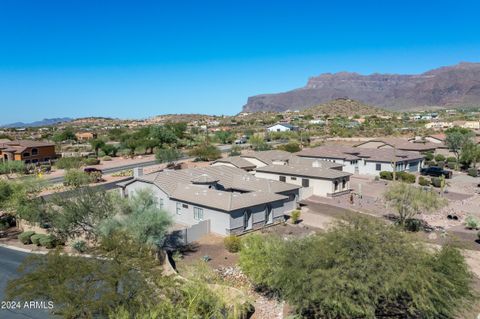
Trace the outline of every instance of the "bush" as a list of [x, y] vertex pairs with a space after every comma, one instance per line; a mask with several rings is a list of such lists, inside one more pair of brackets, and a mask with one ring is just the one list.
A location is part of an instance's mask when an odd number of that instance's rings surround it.
[[85, 165], [96, 165], [100, 164], [100, 160], [96, 158], [88, 158], [84, 160]]
[[224, 244], [226, 249], [231, 253], [237, 253], [241, 248], [241, 238], [237, 236], [233, 235], [230, 235], [224, 238]]
[[476, 218], [475, 217], [470, 215], [465, 220], [465, 224], [466, 228], [474, 230], [478, 230], [480, 227], [480, 221]]
[[46, 235], [43, 237], [41, 237], [39, 241], [40, 245], [48, 249], [50, 249], [54, 248], [58, 245], [58, 241], [57, 240], [54, 236], [50, 235]]
[[89, 184], [91, 181], [91, 177], [86, 173], [77, 169], [72, 169], [67, 171], [64, 178], [64, 185], [68, 186], [79, 187]]
[[195, 157], [196, 157], [197, 160], [202, 161], [212, 161], [217, 159], [221, 157], [221, 151], [216, 146], [209, 144], [202, 144], [192, 149], [189, 153], [190, 156]]
[[292, 224], [296, 224], [299, 220], [301, 213], [301, 211], [299, 210], [294, 210], [293, 212], [292, 210], [291, 216], [291, 220]]
[[277, 149], [286, 151], [291, 153], [298, 152], [301, 150], [300, 144], [296, 142], [290, 142], [284, 145], [278, 146]]
[[413, 218], [410, 218], [405, 220], [405, 228], [407, 231], [416, 232], [420, 231], [421, 229], [422, 224], [421, 220]]
[[419, 185], [422, 186], [430, 186], [431, 182], [430, 180], [422, 176], [420, 176], [418, 182]]
[[455, 162], [447, 162], [447, 167], [451, 169], [455, 169], [457, 165], [457, 163]]
[[436, 167], [437, 166], [438, 166], [442, 168], [446, 167], [445, 166], [445, 162], [443, 161], [437, 161]]
[[476, 177], [478, 176], [478, 170], [475, 168], [469, 168], [467, 173], [469, 176]]
[[72, 244], [72, 248], [76, 250], [76, 251], [80, 253], [84, 253], [86, 250], [87, 249], [86, 242], [82, 240], [77, 240]]
[[[397, 172], [396, 175], [397, 180], [399, 180], [408, 183], [415, 183], [416, 179], [416, 176], [407, 172]], [[392, 173], [392, 177], [393, 179], [393, 175]]]
[[431, 182], [432, 186], [437, 187], [437, 188], [441, 187], [441, 179], [438, 177], [432, 177]]
[[386, 171], [381, 171], [380, 174], [380, 178], [386, 180], [393, 180], [393, 176], [392, 172]]
[[30, 239], [31, 239], [32, 244], [39, 246], [40, 246], [40, 239], [48, 235], [42, 234], [35, 234], [33, 235], [32, 235]]
[[113, 159], [109, 156], [104, 156], [102, 159], [102, 161], [110, 161]]
[[435, 155], [435, 160], [436, 162], [445, 161], [445, 159], [446, 159], [444, 155], [440, 154], [436, 154], [438, 155]]
[[7, 161], [3, 162], [4, 161], [0, 162], [0, 174], [22, 173], [26, 172], [26, 165], [21, 161]]
[[27, 245], [32, 243], [31, 238], [35, 233], [34, 231], [26, 231], [18, 235], [18, 239], [24, 244]]
[[60, 169], [77, 169], [81, 167], [83, 163], [83, 159], [80, 157], [64, 157], [66, 158], [62, 158], [58, 159], [55, 163], [55, 166]]
[[425, 156], [425, 160], [428, 161], [432, 161], [434, 158], [434, 156], [432, 152], [428, 152], [423, 156]]
[[451, 162], [456, 163], [457, 161], [457, 159], [455, 157], [451, 156], [452, 157], [447, 157], [446, 160], [446, 162], [450, 163]]
[[435, 162], [433, 161], [425, 161], [425, 165], [428, 166], [435, 166]]

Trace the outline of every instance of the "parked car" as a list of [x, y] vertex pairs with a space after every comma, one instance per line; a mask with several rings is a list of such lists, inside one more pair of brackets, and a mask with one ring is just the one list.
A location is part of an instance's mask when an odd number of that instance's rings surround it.
[[248, 141], [247, 140], [246, 136], [242, 136], [242, 137], [234, 141], [236, 142], [233, 143], [238, 144], [244, 144]]
[[444, 176], [446, 179], [452, 178], [453, 172], [449, 170], [444, 170], [443, 168], [434, 166], [433, 166], [426, 168], [422, 168], [420, 172], [422, 176], [423, 175], [426, 175], [436, 177]]

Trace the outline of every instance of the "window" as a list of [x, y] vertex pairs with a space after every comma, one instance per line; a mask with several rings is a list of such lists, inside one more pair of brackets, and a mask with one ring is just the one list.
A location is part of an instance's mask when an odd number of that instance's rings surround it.
[[381, 171], [381, 164], [377, 163], [376, 166], [376, 171]]
[[344, 180], [342, 180], [342, 189], [345, 189], [346, 187], [347, 182], [344, 178]]
[[26, 152], [24, 153], [23, 154], [24, 157], [29, 157], [30, 155], [30, 153]]
[[199, 220], [200, 221], [204, 219], [203, 209], [198, 207], [194, 207], [193, 210], [194, 214], [194, 218], [195, 220]]
[[181, 214], [181, 210], [182, 204], [178, 202], [176, 204], [176, 214], [180, 215]]
[[159, 208], [162, 209], [163, 209], [164, 205], [164, 200], [165, 199], [161, 198], [159, 200]]
[[279, 181], [284, 182], [286, 182], [286, 176], [279, 176]]
[[309, 187], [309, 179], [302, 179], [302, 187]]
[[38, 149], [34, 148], [31, 150], [32, 157], [33, 156], [38, 155]]
[[338, 181], [334, 181], [334, 191], [338, 191]]
[[295, 177], [290, 177], [291, 180], [297, 180], [297, 178]]
[[188, 209], [188, 205], [186, 204], [182, 204], [182, 208], [184, 208]]

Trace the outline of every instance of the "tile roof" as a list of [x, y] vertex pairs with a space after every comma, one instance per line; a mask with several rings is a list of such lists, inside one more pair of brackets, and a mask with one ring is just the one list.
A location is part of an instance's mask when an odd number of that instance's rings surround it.
[[55, 146], [55, 144], [53, 143], [41, 141], [25, 140], [15, 140], [13, 141], [4, 141], [0, 142], [0, 149], [6, 152], [12, 152], [21, 153], [27, 149], [28, 148], [36, 147]]
[[423, 159], [423, 156], [417, 152], [403, 151], [391, 149], [377, 149], [363, 148], [344, 146], [320, 146], [315, 148], [305, 149], [297, 153], [298, 156], [306, 157], [327, 158], [349, 160], [357, 160], [362, 159], [381, 162], [402, 161], [419, 159]]
[[351, 176], [352, 174], [344, 171], [332, 169], [324, 169], [316, 167], [301, 165], [270, 165], [256, 169], [257, 172], [263, 172], [280, 174], [300, 176], [315, 178], [324, 179], [333, 179]]
[[231, 157], [222, 158], [215, 161], [211, 164], [218, 163], [228, 163], [233, 165], [238, 168], [245, 169], [251, 168], [255, 168], [256, 166], [250, 162], [239, 156], [229, 156]]
[[400, 150], [411, 151], [425, 151], [437, 149], [439, 145], [429, 142], [412, 142], [405, 139], [399, 138], [382, 138], [380, 139], [374, 139], [355, 145], [355, 147], [360, 147], [365, 144], [371, 142], [381, 142], [388, 145], [395, 147]]
[[[211, 167], [194, 168], [190, 169], [166, 171], [145, 175], [118, 185], [125, 186], [137, 180], [154, 184], [164, 191], [168, 196], [179, 200], [227, 211], [235, 210], [235, 209], [257, 205], [279, 200], [283, 200], [287, 198], [279, 193], [298, 189], [302, 187], [296, 185], [265, 179], [255, 177], [238, 168], [225, 166], [209, 166]], [[218, 189], [210, 189], [198, 185], [194, 185], [191, 181], [206, 175], [211, 180], [217, 180]], [[245, 191], [246, 193], [232, 192], [229, 190]]]

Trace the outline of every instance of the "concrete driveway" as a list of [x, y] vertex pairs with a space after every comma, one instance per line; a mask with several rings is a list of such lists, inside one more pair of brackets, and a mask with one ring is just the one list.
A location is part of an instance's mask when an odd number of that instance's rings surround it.
[[[0, 248], [0, 302], [7, 301], [5, 294], [6, 286], [9, 280], [17, 277], [17, 269], [22, 262], [29, 254], [1, 247]], [[56, 317], [49, 314], [48, 310], [18, 309], [11, 310], [9, 309], [4, 309], [3, 304], [0, 304], [0, 318], [11, 319], [41, 319], [54, 318]]]

